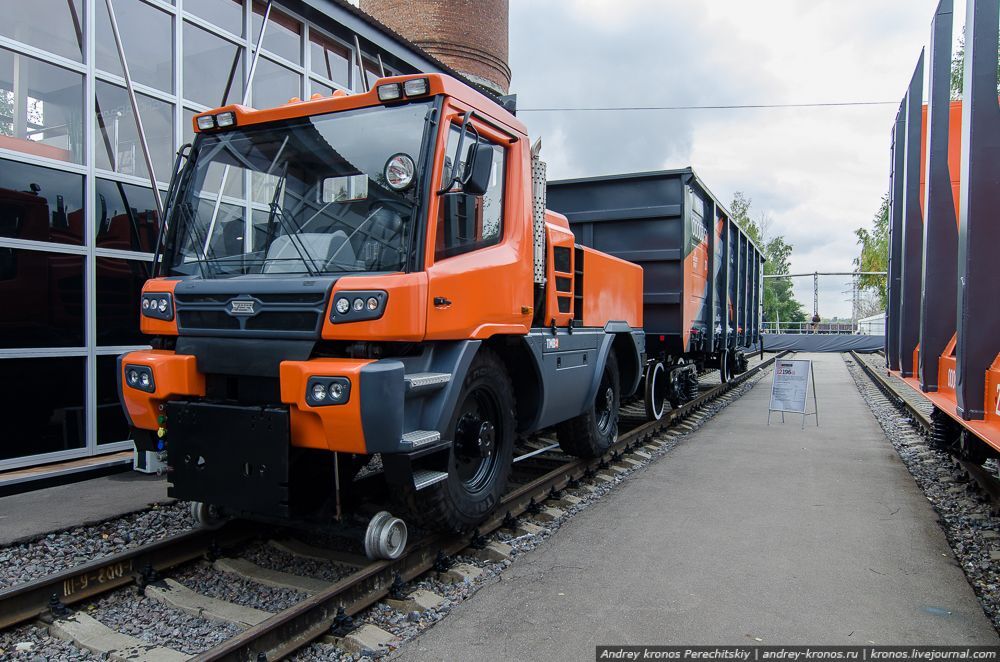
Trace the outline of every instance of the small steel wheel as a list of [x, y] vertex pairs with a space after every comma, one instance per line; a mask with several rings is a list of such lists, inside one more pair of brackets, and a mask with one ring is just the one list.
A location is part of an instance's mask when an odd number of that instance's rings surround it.
[[365, 552], [369, 559], [384, 559], [391, 560], [398, 559], [404, 551], [408, 537], [407, 527], [401, 519], [394, 517], [387, 511], [380, 511], [371, 520], [366, 531], [364, 542]]
[[644, 401], [646, 417], [651, 421], [660, 420], [664, 415], [666, 408], [667, 393], [669, 389], [669, 379], [661, 362], [656, 361], [647, 368], [645, 378]]
[[190, 506], [191, 516], [200, 527], [208, 529], [216, 529], [222, 526], [226, 521], [220, 509], [216, 506], [199, 502], [192, 502]]

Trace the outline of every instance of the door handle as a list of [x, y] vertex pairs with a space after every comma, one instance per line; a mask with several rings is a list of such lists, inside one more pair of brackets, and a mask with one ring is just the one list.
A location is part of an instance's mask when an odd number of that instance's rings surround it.
[[438, 296], [433, 298], [433, 303], [435, 307], [449, 307], [453, 302], [445, 297]]

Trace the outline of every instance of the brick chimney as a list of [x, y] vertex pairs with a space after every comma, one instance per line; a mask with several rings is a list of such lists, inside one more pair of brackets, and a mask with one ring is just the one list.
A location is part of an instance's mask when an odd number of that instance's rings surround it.
[[508, 64], [508, 0], [361, 0], [359, 8], [367, 13], [472, 81], [501, 94], [507, 94], [512, 74]]

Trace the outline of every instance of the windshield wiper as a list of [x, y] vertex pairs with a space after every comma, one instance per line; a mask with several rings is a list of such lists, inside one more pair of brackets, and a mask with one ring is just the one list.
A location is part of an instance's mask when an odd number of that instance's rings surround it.
[[265, 258], [273, 242], [273, 223], [276, 218], [288, 238], [289, 242], [298, 254], [309, 276], [315, 276], [318, 270], [309, 267], [309, 261], [313, 262], [313, 267], [317, 267], [313, 257], [303, 243], [298, 233], [301, 228], [289, 227], [292, 223], [286, 219], [280, 207], [279, 198], [287, 180], [288, 165], [286, 161], [283, 173], [276, 184], [270, 205], [270, 209], [267, 221], [268, 237], [264, 251]]

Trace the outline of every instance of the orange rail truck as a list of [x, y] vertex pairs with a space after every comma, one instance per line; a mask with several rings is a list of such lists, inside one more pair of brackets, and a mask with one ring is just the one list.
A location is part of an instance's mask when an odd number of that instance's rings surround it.
[[[546, 210], [544, 170], [521, 122], [494, 101], [446, 75], [386, 77], [365, 94], [336, 93], [263, 111], [232, 105], [195, 116], [196, 140], [172, 180], [154, 277], [145, 284], [141, 300], [141, 326], [154, 348], [120, 356], [121, 395], [139, 450], [166, 450], [172, 497], [193, 501], [196, 517], [209, 524], [223, 515], [281, 520], [342, 521], [390, 495], [412, 521], [437, 529], [470, 530], [494, 509], [506, 488], [518, 437], [555, 425], [562, 450], [577, 456], [598, 456], [616, 439], [619, 402], [636, 392], [645, 367], [641, 267], [576, 244], [565, 217]], [[382, 513], [369, 524], [369, 537], [399, 540]], [[393, 555], [399, 546], [375, 544], [374, 556]]]

